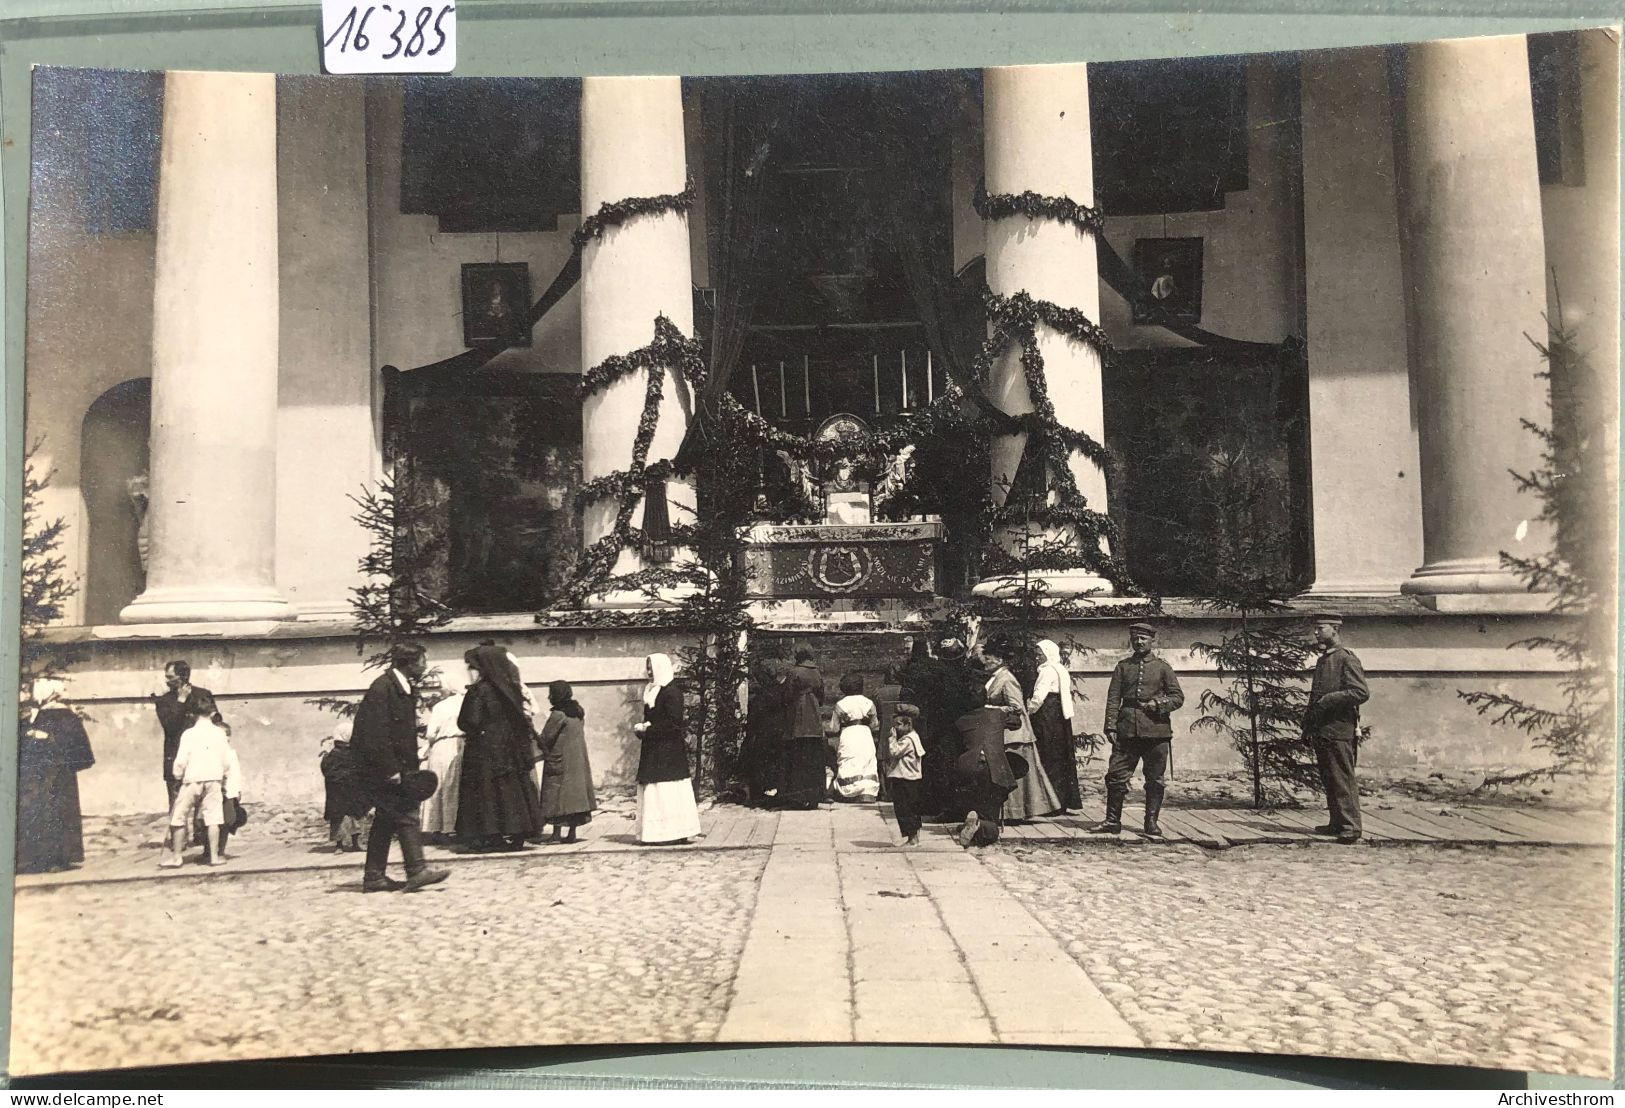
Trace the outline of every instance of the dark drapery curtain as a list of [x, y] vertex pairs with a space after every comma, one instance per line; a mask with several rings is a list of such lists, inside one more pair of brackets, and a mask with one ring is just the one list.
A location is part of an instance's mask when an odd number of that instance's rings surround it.
[[869, 207], [881, 234], [895, 249], [934, 359], [940, 362], [951, 380], [965, 388], [972, 382], [974, 358], [985, 337], [985, 317], [979, 282], [953, 273], [952, 135], [965, 76], [948, 72], [876, 76], [869, 84], [876, 127], [873, 152], [879, 172], [870, 176]]
[[773, 153], [777, 90], [761, 79], [706, 79], [701, 86], [701, 112], [705, 134], [705, 161], [708, 240], [715, 305], [711, 322], [707, 399], [724, 395], [744, 346], [761, 279], [762, 244], [766, 234], [764, 204]]

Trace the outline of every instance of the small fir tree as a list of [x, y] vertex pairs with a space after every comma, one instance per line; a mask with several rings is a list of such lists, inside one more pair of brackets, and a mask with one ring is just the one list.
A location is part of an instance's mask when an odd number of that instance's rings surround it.
[[1573, 330], [1562, 323], [1561, 310], [1544, 345], [1530, 337], [1547, 368], [1537, 376], [1550, 383], [1549, 426], [1524, 418], [1523, 427], [1541, 441], [1540, 466], [1529, 473], [1511, 472], [1519, 492], [1533, 494], [1541, 505], [1538, 518], [1552, 528], [1552, 550], [1524, 558], [1503, 552], [1499, 560], [1533, 592], [1551, 594], [1551, 611], [1569, 618], [1562, 632], [1519, 640], [1513, 647], [1554, 653], [1566, 666], [1558, 705], [1540, 705], [1503, 692], [1457, 691], [1481, 715], [1522, 731], [1549, 760], [1545, 767], [1487, 777], [1482, 787], [1519, 783], [1572, 771], [1595, 772], [1611, 765], [1615, 734], [1615, 690], [1612, 666], [1615, 622], [1613, 537], [1617, 515], [1616, 476], [1610, 472], [1612, 450], [1611, 416], [1617, 409], [1606, 384], [1582, 353]]
[[[360, 495], [349, 498], [358, 506], [353, 518], [369, 537], [369, 548], [358, 564], [363, 583], [351, 588], [350, 606], [355, 627], [357, 653], [365, 656], [363, 671], [388, 668], [393, 646], [416, 639], [449, 622], [453, 612], [432, 593], [428, 583], [439, 538], [425, 538], [413, 517], [409, 497], [402, 497], [401, 482], [387, 477], [377, 488], [364, 487]], [[348, 719], [353, 716], [360, 703], [354, 699], [323, 697], [309, 702]]]
[[1266, 546], [1274, 541], [1269, 529], [1257, 526], [1256, 514], [1286, 494], [1279, 477], [1265, 467], [1254, 465], [1245, 446], [1213, 453], [1198, 486], [1215, 523], [1213, 557], [1203, 576], [1206, 594], [1197, 600], [1203, 607], [1233, 621], [1219, 643], [1193, 643], [1195, 653], [1214, 664], [1224, 687], [1202, 693], [1193, 727], [1222, 735], [1241, 755], [1251, 781], [1255, 808], [1289, 799], [1291, 787], [1319, 789], [1321, 785], [1313, 749], [1300, 733], [1308, 696], [1305, 673], [1313, 649], [1300, 628], [1281, 617], [1290, 610], [1286, 600], [1298, 591], [1297, 584], [1275, 571]]
[[37, 678], [60, 678], [69, 667], [83, 657], [83, 649], [76, 645], [48, 641], [47, 629], [62, 620], [67, 602], [78, 592], [78, 585], [66, 572], [66, 560], [60, 552], [67, 525], [65, 518], [46, 519], [43, 514], [43, 497], [54, 471], [42, 471], [38, 459], [44, 440], [36, 440], [25, 450], [22, 508], [20, 695], [24, 712], [33, 708], [32, 685]]

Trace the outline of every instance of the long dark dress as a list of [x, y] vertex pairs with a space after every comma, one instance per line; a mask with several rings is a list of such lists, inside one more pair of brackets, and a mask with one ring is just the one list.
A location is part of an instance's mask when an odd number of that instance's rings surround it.
[[751, 803], [759, 806], [779, 801], [783, 782], [782, 739], [787, 726], [790, 694], [789, 686], [782, 680], [770, 680], [752, 685], [750, 690], [746, 721], [744, 757], [746, 775]]
[[18, 873], [38, 873], [67, 868], [85, 861], [77, 774], [95, 764], [84, 725], [73, 711], [57, 707], [40, 710], [32, 721], [20, 720], [16, 862]]
[[1064, 809], [1077, 810], [1081, 808], [1080, 786], [1078, 781], [1073, 739], [1058, 696], [1052, 692], [1047, 695], [1031, 718], [1039, 758], [1044, 771], [1055, 790]]
[[489, 681], [482, 680], [468, 690], [457, 722], [466, 737], [461, 771], [457, 834], [466, 841], [499, 837], [532, 836], [539, 832], [543, 823], [538, 796], [531, 779], [533, 764], [531, 731], [520, 710], [508, 702]]
[[589, 822], [597, 804], [582, 720], [555, 709], [544, 725], [539, 739], [543, 754], [543, 774], [540, 793], [542, 820], [556, 825], [578, 826]]

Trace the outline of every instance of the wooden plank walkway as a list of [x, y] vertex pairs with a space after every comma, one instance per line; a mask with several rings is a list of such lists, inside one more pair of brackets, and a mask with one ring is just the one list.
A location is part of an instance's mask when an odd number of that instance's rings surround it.
[[[1362, 809], [1365, 841], [1379, 845], [1570, 846], [1612, 846], [1615, 821], [1609, 812], [1510, 808], [1498, 805], [1377, 804], [1368, 799]], [[1327, 819], [1320, 810], [1174, 807], [1162, 811], [1163, 842], [1217, 848], [1266, 844], [1335, 843], [1330, 837], [1313, 834], [1313, 828]], [[1021, 844], [1060, 843], [1142, 844], [1155, 842], [1139, 832], [1144, 809], [1131, 800], [1123, 815], [1124, 831], [1116, 835], [1090, 834], [1088, 830], [1100, 816], [1072, 815], [1005, 824], [1002, 841]], [[954, 825], [930, 824], [926, 832], [950, 835], [957, 829]]]

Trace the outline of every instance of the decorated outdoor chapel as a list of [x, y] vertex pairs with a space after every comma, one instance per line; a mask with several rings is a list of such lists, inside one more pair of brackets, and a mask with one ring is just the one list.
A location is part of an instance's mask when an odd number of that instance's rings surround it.
[[[1229, 686], [1214, 653], [1244, 618], [1282, 629], [1313, 610], [1339, 609], [1371, 683], [1361, 765], [1517, 771], [1543, 762], [1524, 735], [1483, 718], [1460, 690], [1554, 699], [1570, 664], [1512, 643], [1562, 633], [1570, 618], [1502, 556], [1537, 558], [1555, 541], [1537, 498], [1514, 476], [1539, 471], [1553, 396], [1577, 390], [1611, 413], [1618, 379], [1618, 51], [1602, 30], [1288, 55], [914, 73], [745, 78], [367, 79], [37, 70], [27, 338], [28, 432], [50, 477], [41, 512], [64, 520], [64, 570], [79, 586], [49, 640], [76, 649], [68, 697], [87, 714], [97, 763], [81, 777], [87, 813], [154, 811], [164, 798], [152, 697], [166, 660], [181, 658], [220, 700], [263, 802], [319, 803], [318, 747], [336, 721], [320, 702], [357, 696], [380, 641], [409, 630], [451, 683], [467, 648], [491, 638], [510, 649], [528, 686], [568, 680], [584, 708], [597, 783], [624, 784], [635, 770], [645, 654], [678, 659], [702, 784], [729, 787], [752, 664], [810, 647], [831, 687], [850, 670], [881, 687], [916, 645], [1000, 629], [1064, 644], [1085, 712], [1098, 715], [1130, 622], [1150, 619], [1190, 698]], [[1178, 720], [1174, 742], [1182, 769], [1235, 768], [1231, 740]], [[1542, 357], [1559, 326], [1571, 357]]]

